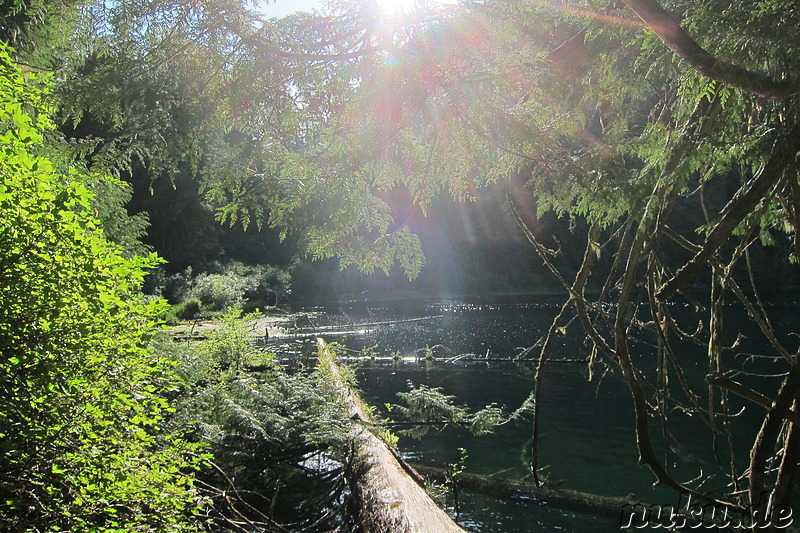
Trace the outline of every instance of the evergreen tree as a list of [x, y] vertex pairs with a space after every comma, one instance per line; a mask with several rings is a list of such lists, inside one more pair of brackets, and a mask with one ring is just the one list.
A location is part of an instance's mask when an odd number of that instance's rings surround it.
[[[365, 35], [366, 44], [331, 70], [327, 81], [343, 75], [348, 79], [321, 85], [331, 96], [325, 113], [312, 113], [304, 148], [273, 178], [277, 184], [293, 179], [298, 192], [291, 196], [316, 201], [305, 243], [319, 257], [336, 255], [365, 269], [388, 268], [398, 260], [412, 275], [420, 267], [419, 250], [402, 220], [395, 220], [382, 195], [394, 188], [407, 188], [418, 210], [427, 211], [436, 195], [445, 192], [466, 201], [489, 183], [502, 182], [519, 225], [569, 295], [542, 348], [535, 396], [542, 393], [542, 371], [554, 336], [576, 315], [592, 342], [591, 370], [603, 366], [619, 371], [632, 397], [640, 462], [654, 472], [657, 482], [706, 502], [736, 508], [789, 502], [799, 450], [792, 406], [800, 390], [800, 366], [793, 347], [777, 334], [759, 294], [751, 251], [784, 231], [793, 245], [786, 258], [796, 262], [800, 250], [797, 155], [800, 149], [797, 120], [797, 9], [782, 2], [628, 2], [471, 2], [417, 19], [393, 32], [373, 33], [350, 3], [338, 15], [350, 22], [350, 35]], [[668, 468], [673, 439], [668, 430], [660, 437], [651, 430], [656, 420], [664, 427], [683, 421], [675, 410], [705, 419], [711, 444], [728, 441], [729, 457], [715, 465], [728, 481], [722, 491], [704, 492], [698, 483], [682, 483]], [[723, 302], [728, 294], [745, 306], [782, 371], [757, 385], [734, 382], [743, 360], [726, 356]], [[530, 213], [552, 210], [564, 216], [587, 218], [584, 259], [572, 280], [557, 268], [530, 224]], [[768, 410], [758, 435], [748, 444], [749, 466], [738, 465], [741, 442], [734, 438], [732, 415], [743, 401]], [[709, 374], [704, 384], [686, 379], [683, 343], [698, 343], [707, 350]], [[678, 326], [670, 308], [674, 302], [690, 302], [708, 313], [694, 336]], [[639, 338], [656, 343], [652, 353], [640, 355], [632, 348]], [[728, 197], [706, 201], [705, 190], [729, 191]], [[589, 298], [585, 289], [594, 275], [600, 294]], [[606, 269], [595, 269], [601, 255], [615, 258]], [[681, 213], [697, 212], [698, 224], [687, 224]], [[351, 48], [335, 48], [328, 55], [343, 58]], [[239, 201], [229, 203], [231, 211], [248, 207]]]

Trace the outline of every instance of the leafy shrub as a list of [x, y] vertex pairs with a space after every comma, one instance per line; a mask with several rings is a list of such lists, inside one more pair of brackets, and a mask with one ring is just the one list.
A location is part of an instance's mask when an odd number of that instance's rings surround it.
[[202, 310], [200, 301], [196, 299], [191, 299], [182, 303], [173, 305], [164, 309], [158, 316], [158, 320], [167, 324], [168, 325], [176, 325], [183, 320], [191, 320], [197, 318]]
[[182, 303], [178, 313], [178, 317], [183, 320], [190, 320], [196, 318], [199, 314], [201, 310], [201, 302], [197, 299], [192, 298]]
[[217, 309], [225, 310], [231, 307], [239, 307], [245, 298], [256, 302], [256, 306], [262, 306], [268, 302], [276, 306], [287, 296], [291, 293], [291, 274], [286, 270], [273, 265], [259, 265], [251, 266], [236, 262], [231, 262], [223, 265], [219, 263], [214, 272], [201, 274], [193, 282], [190, 295], [204, 303]]
[[244, 277], [232, 272], [228, 272], [221, 274], [202, 274], [195, 279], [193, 288], [190, 294], [194, 298], [217, 309], [226, 310], [231, 307], [235, 307], [240, 304], [246, 292], [256, 288], [255, 280]]
[[87, 531], [98, 532], [195, 530], [190, 517], [200, 506], [189, 472], [197, 465], [196, 447], [167, 432], [171, 408], [162, 394], [179, 386], [167, 363], [146, 347], [161, 303], [144, 301], [139, 291], [146, 269], [158, 263], [156, 256], [125, 258], [120, 247], [104, 239], [93, 213], [91, 193], [84, 184], [89, 178], [59, 167], [48, 156], [43, 134], [52, 127], [43, 96], [43, 79], [23, 75], [4, 50], [0, 52], [0, 224], [0, 398], [0, 531]]
[[173, 326], [178, 324], [180, 320], [178, 317], [178, 309], [179, 305], [175, 305], [167, 308], [162, 311], [158, 316], [158, 320], [168, 325]]

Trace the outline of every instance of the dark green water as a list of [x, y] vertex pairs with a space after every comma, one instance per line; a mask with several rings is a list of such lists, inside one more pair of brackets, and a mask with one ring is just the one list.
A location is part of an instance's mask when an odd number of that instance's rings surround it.
[[[429, 320], [380, 327], [369, 333], [333, 338], [354, 351], [372, 346], [379, 357], [399, 353], [401, 360], [368, 360], [357, 363], [357, 374], [364, 397], [388, 417], [384, 403], [398, 403], [397, 392], [408, 390], [408, 382], [437, 387], [475, 410], [492, 403], [511, 411], [519, 407], [532, 390], [534, 367], [533, 363], [495, 362], [455, 362], [416, 360], [415, 353], [426, 346], [445, 345], [455, 354], [474, 353], [509, 358], [518, 354], [518, 348], [532, 345], [544, 334], [559, 306], [556, 302], [479, 304], [454, 302], [374, 306], [359, 310], [357, 301], [351, 309], [337, 310], [336, 317], [322, 313], [314, 321], [360, 322], [415, 317], [436, 317]], [[666, 489], [652, 489], [653, 474], [637, 465], [629, 392], [614, 372], [588, 380], [586, 363], [552, 363], [546, 369], [541, 409], [540, 463], [546, 477], [569, 489], [630, 499], [630, 503], [677, 504], [678, 496]], [[464, 453], [464, 464], [468, 472], [519, 479], [528, 477], [531, 439], [530, 418], [507, 423], [488, 436], [476, 437], [457, 427], [431, 431], [419, 441], [401, 436], [399, 448], [407, 460], [438, 466], [458, 463]], [[495, 532], [559, 531], [574, 532], [619, 531], [619, 521], [565, 511], [531, 501], [505, 501], [467, 492], [460, 495], [460, 523], [470, 531]], [[680, 442], [667, 465], [681, 481], [691, 479], [701, 472], [715, 482], [714, 472], [708, 469], [711, 456], [708, 430], [693, 417], [678, 413], [673, 415], [675, 435]], [[738, 308], [732, 307], [726, 313], [726, 335], [733, 341], [740, 332], [746, 336], [736, 353], [729, 354], [740, 367], [763, 370], [773, 364], [763, 340]], [[575, 332], [559, 339], [552, 359], [584, 359], [590, 351], [585, 338], [576, 327]], [[750, 446], [762, 414], [749, 405], [738, 418], [736, 438]], [[690, 380], [699, 385], [705, 374], [705, 355], [701, 349], [687, 347], [682, 356]], [[777, 326], [787, 332], [796, 325], [797, 305], [787, 301], [772, 308]], [[643, 368], [647, 368], [654, 350], [643, 344], [637, 353]], [[768, 389], [772, 380], [751, 377], [752, 386]], [[683, 313], [687, 322], [693, 318], [688, 310]], [[785, 335], [792, 347], [798, 342]], [[744, 405], [735, 401], [735, 411]]]

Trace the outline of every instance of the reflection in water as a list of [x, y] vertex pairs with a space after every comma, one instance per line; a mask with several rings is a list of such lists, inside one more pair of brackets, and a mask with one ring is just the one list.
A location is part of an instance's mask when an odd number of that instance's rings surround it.
[[[351, 350], [371, 349], [379, 358], [357, 362], [359, 382], [365, 398], [386, 417], [385, 403], [397, 403], [397, 392], [408, 390], [409, 383], [437, 387], [475, 410], [493, 402], [509, 412], [520, 407], [532, 390], [534, 366], [529, 362], [448, 362], [418, 358], [422, 349], [442, 344], [453, 354], [469, 353], [511, 359], [543, 337], [561, 302], [472, 304], [444, 302], [434, 304], [372, 305], [369, 317], [354, 312], [329, 314], [316, 309], [315, 323], [337, 325], [432, 316], [436, 319], [379, 326], [363, 334], [332, 338]], [[627, 389], [615, 373], [598, 373], [589, 382], [585, 364], [552, 362], [546, 369], [541, 409], [540, 464], [546, 468], [543, 476], [565, 488], [610, 496], [629, 497], [632, 503], [672, 503], [676, 496], [668, 489], [652, 489], [653, 475], [638, 466], [632, 423], [633, 417]], [[437, 466], [457, 463], [461, 457], [459, 448], [467, 449], [466, 468], [468, 472], [519, 479], [529, 478], [531, 421], [523, 419], [506, 423], [489, 436], [474, 437], [458, 427], [431, 432], [419, 441], [401, 437], [399, 448], [407, 459]], [[471, 531], [498, 532], [549, 531], [619, 531], [618, 522], [569, 512], [528, 501], [502, 501], [475, 494], [461, 494], [461, 523]], [[690, 416], [675, 412], [677, 444], [668, 467], [683, 481], [697, 476], [700, 463], [709, 464], [708, 430]], [[745, 337], [735, 357], [749, 357], [756, 366], [762, 345], [741, 311], [731, 308], [727, 322], [732, 342], [741, 332]], [[586, 359], [591, 347], [578, 331], [559, 338], [551, 357], [555, 360]], [[751, 408], [742, 412], [739, 438], [752, 443], [761, 414]], [[701, 383], [705, 375], [705, 356], [698, 347], [698, 354], [684, 353], [691, 379]], [[775, 322], [790, 327], [798, 309], [794, 304], [775, 307]], [[638, 356], [645, 370], [652, 356], [650, 347], [643, 345]], [[300, 352], [301, 343], [288, 343], [289, 351]], [[714, 481], [714, 472], [703, 472]], [[685, 318], [693, 318], [688, 307]]]

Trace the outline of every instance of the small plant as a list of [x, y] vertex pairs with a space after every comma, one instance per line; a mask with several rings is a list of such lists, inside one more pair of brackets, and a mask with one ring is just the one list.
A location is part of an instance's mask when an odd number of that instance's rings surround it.
[[375, 344], [375, 345], [368, 347], [362, 349], [362, 356], [366, 358], [374, 359], [376, 356], [376, 349], [378, 348], [378, 344]]
[[254, 359], [260, 359], [262, 354], [256, 350], [249, 336], [250, 330], [249, 324], [256, 318], [251, 315], [242, 317], [240, 311], [236, 309], [229, 309], [221, 318], [221, 326], [209, 334], [208, 340], [201, 344], [198, 351], [199, 356], [205, 360], [212, 368], [222, 371], [226, 370], [237, 371]]
[[458, 476], [466, 470], [465, 463], [468, 456], [466, 449], [460, 447], [458, 450], [460, 454], [459, 460], [455, 463], [448, 464], [447, 469], [447, 481], [452, 490], [454, 505], [454, 510], [456, 517], [456, 522], [460, 516], [458, 485], [457, 480]]

